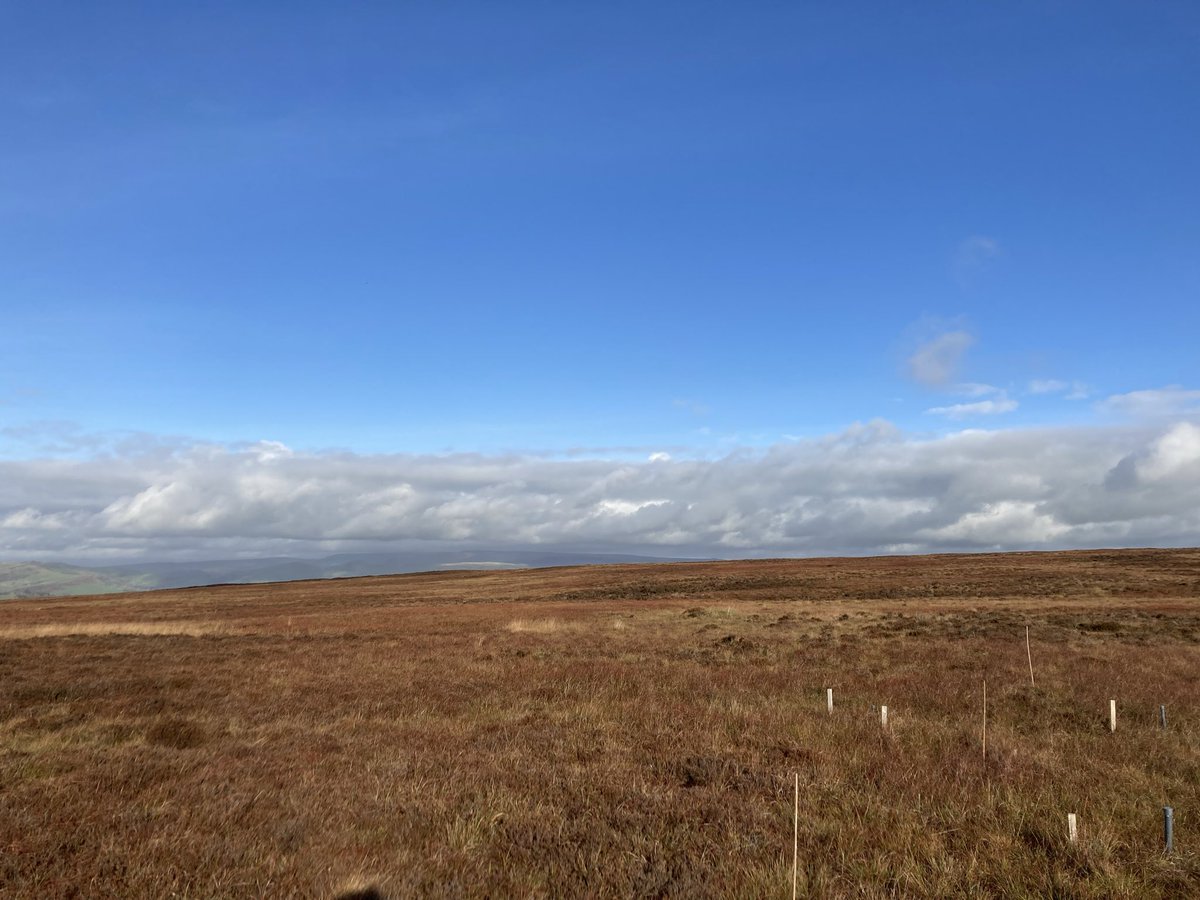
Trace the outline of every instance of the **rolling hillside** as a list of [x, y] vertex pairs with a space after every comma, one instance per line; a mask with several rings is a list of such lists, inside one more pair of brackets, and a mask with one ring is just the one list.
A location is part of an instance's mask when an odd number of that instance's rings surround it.
[[[152, 897], [787, 897], [795, 851], [801, 897], [1200, 897], [1200, 701], [1200, 551], [1135, 551], [753, 561], [433, 573], [0, 603], [0, 895]], [[1176, 815], [1175, 852], [1163, 854], [1162, 807]], [[987, 741], [981, 737], [983, 682], [987, 684]], [[1078, 840], [1068, 838], [1067, 815], [1077, 816]], [[1110, 699], [1119, 707], [1118, 729], [1110, 730]]]
[[474, 549], [451, 551], [414, 551], [336, 554], [318, 558], [279, 557], [179, 562], [156, 562], [91, 568], [34, 562], [0, 563], [0, 599], [115, 593], [160, 588], [174, 588], [221, 584], [242, 584], [379, 575], [446, 570], [498, 570], [555, 566], [678, 561], [668, 557], [513, 549]]
[[114, 593], [142, 590], [159, 585], [158, 579], [147, 573], [110, 571], [56, 564], [27, 562], [23, 563], [0, 563], [0, 600], [6, 599]]

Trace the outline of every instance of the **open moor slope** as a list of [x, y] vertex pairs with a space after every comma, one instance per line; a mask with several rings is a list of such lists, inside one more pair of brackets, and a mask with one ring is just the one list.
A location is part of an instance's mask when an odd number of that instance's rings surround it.
[[[799, 887], [802, 896], [1182, 896], [1200, 893], [1200, 550], [1134, 551], [764, 561], [443, 573], [11, 602], [0, 605], [0, 896], [246, 897], [329, 896], [368, 885], [386, 896], [788, 896], [791, 890], [793, 777], [800, 778]], [[1177, 853], [1162, 854], [1162, 806], [1175, 808]], [[987, 755], [981, 748], [983, 679], [989, 698]], [[1031, 686], [1024, 646], [1028, 625], [1037, 686]], [[1108, 731], [1109, 698], [1119, 700], [1118, 730]], [[1069, 812], [1079, 816], [1079, 842], [1066, 839]], [[835, 688], [835, 713], [825, 710], [825, 687]], [[1158, 729], [1159, 705], [1168, 707], [1169, 728]], [[889, 706], [889, 729], [879, 726], [880, 704]]]

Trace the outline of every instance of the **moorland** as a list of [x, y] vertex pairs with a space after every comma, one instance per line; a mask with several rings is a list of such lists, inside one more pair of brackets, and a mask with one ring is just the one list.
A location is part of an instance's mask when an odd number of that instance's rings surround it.
[[[276, 896], [618, 897], [791, 896], [794, 828], [800, 897], [958, 896], [1175, 897], [1200, 894], [1200, 550], [1124, 550], [1080, 552], [591, 566], [496, 572], [451, 572], [14, 601], [0, 604], [0, 895], [7, 897], [253, 897]], [[1162, 807], [1175, 810], [1175, 852], [1163, 852]], [[987, 745], [983, 747], [983, 684], [987, 685]], [[1067, 814], [1077, 815], [1078, 839], [1067, 837]], [[1118, 701], [1118, 729], [1110, 731], [1111, 699]]]

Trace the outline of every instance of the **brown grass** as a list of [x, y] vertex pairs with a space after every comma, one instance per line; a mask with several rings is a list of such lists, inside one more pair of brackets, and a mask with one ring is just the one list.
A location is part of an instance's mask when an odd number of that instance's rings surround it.
[[49, 623], [25, 627], [15, 626], [0, 628], [0, 640], [25, 640], [51, 637], [116, 635], [143, 636], [185, 635], [193, 637], [231, 632], [229, 628], [218, 623], [187, 622], [72, 622], [68, 623]]
[[[1200, 894], [1200, 603], [1200, 552], [1192, 550], [691, 564], [418, 575], [0, 604], [0, 896], [243, 897], [276, 896], [788, 896], [791, 884], [792, 772], [801, 775], [800, 878], [802, 896], [979, 896], [1176, 897]], [[1175, 807], [1177, 855], [1161, 854], [1161, 807]], [[988, 680], [988, 757], [980, 755], [980, 684]], [[1028, 686], [1024, 625], [1031, 625], [1037, 689]], [[1066, 813], [1079, 815], [1080, 843], [1066, 842]], [[1120, 702], [1119, 729], [1107, 733], [1108, 698]], [[825, 714], [825, 687], [836, 688], [836, 714]], [[1170, 730], [1156, 728], [1161, 703], [1168, 704]], [[889, 705], [890, 730], [879, 728], [878, 704]]]
[[565, 622], [558, 618], [542, 618], [528, 619], [518, 618], [508, 622], [505, 628], [508, 632], [516, 634], [522, 633], [548, 635], [560, 633], [566, 631], [579, 631], [584, 626], [580, 621]]

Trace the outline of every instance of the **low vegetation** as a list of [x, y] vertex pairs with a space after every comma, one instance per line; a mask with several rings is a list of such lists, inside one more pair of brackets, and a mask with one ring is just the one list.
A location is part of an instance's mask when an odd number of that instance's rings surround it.
[[[7, 897], [514, 896], [791, 896], [794, 776], [800, 776], [799, 894], [812, 897], [967, 896], [1180, 897], [1200, 892], [1200, 551], [1185, 550], [715, 563], [434, 574], [200, 589], [0, 604], [0, 895]], [[1161, 809], [1175, 809], [1176, 853], [1163, 854]], [[989, 702], [987, 756], [981, 750], [983, 679]], [[1037, 686], [1030, 685], [1024, 627], [1029, 627]], [[1078, 815], [1079, 842], [1067, 840], [1066, 814]], [[1111, 698], [1118, 699], [1118, 729], [1108, 731]], [[825, 688], [835, 688], [835, 713], [825, 711]]]

